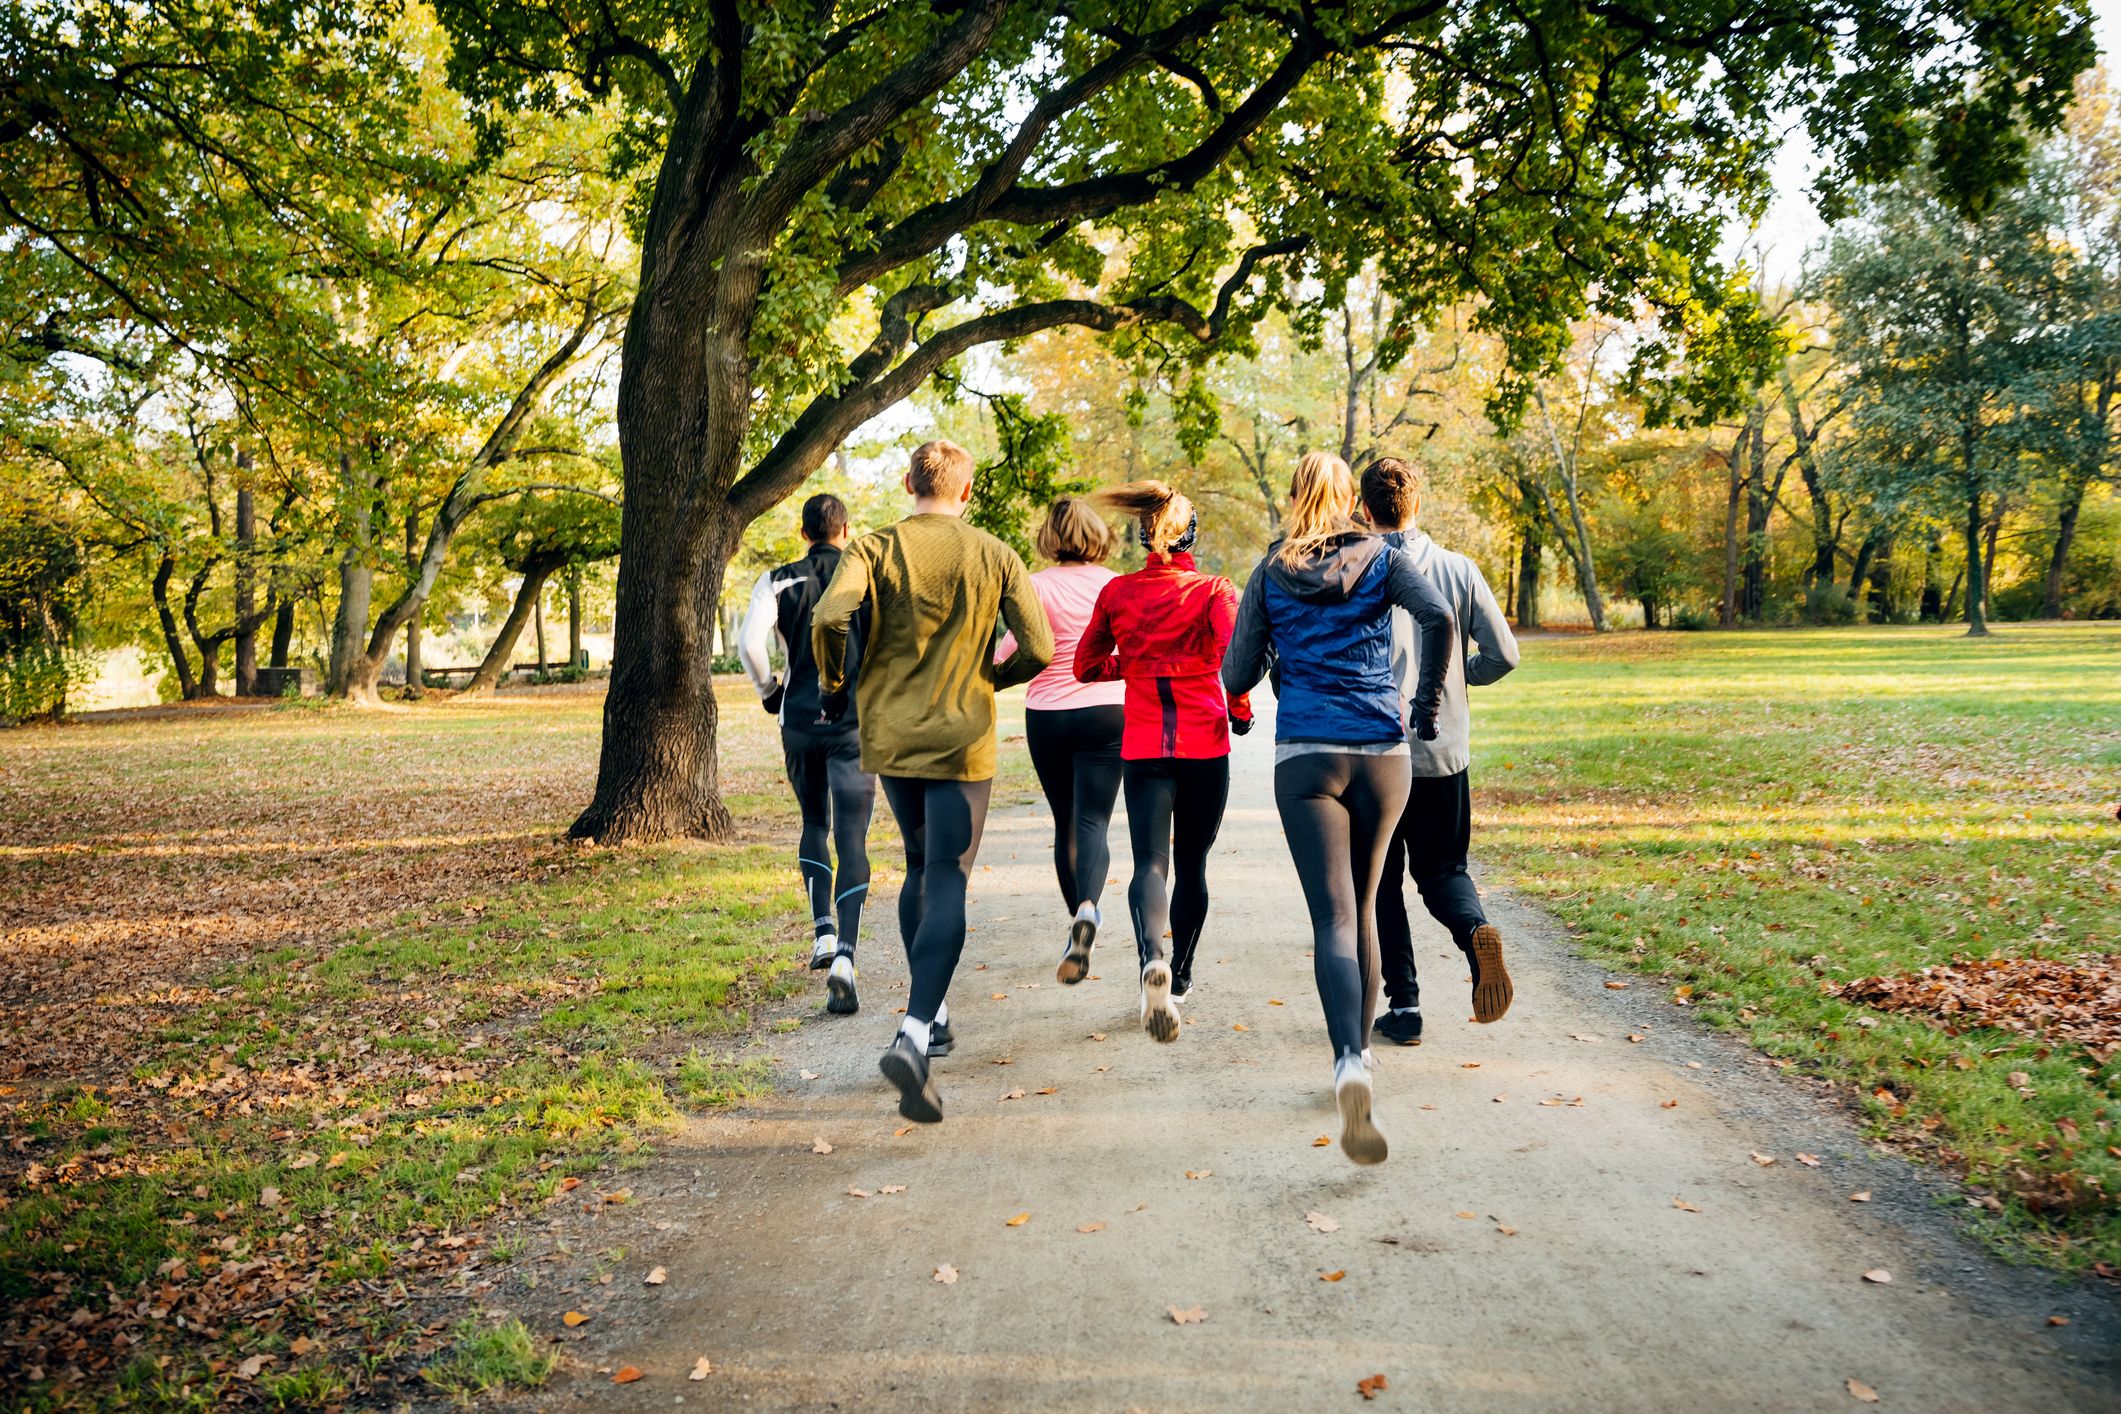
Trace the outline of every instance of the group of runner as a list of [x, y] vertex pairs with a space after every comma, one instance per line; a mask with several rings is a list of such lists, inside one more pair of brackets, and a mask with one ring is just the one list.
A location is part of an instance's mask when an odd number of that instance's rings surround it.
[[[1402, 879], [1407, 875], [1469, 960], [1476, 1022], [1500, 1019], [1512, 1000], [1501, 940], [1469, 877], [1468, 686], [1494, 682], [1517, 665], [1517, 645], [1478, 567], [1419, 531], [1420, 477], [1407, 462], [1383, 457], [1356, 479], [1341, 458], [1313, 451], [1297, 463], [1281, 533], [1243, 590], [1195, 565], [1198, 513], [1173, 486], [1142, 480], [1094, 498], [1129, 517], [1147, 564], [1124, 576], [1104, 567], [1114, 537], [1096, 503], [1065, 497], [1051, 506], [1036, 542], [1052, 567], [1033, 575], [1003, 542], [964, 522], [975, 467], [964, 448], [938, 440], [915, 450], [905, 481], [914, 513], [849, 544], [846, 508], [832, 495], [811, 496], [801, 514], [807, 555], [760, 577], [741, 634], [740, 653], [767, 709], [777, 714], [803, 825], [799, 856], [814, 927], [811, 967], [827, 971], [829, 1011], [857, 1010], [855, 953], [869, 877], [865, 840], [878, 781], [903, 835], [907, 871], [897, 908], [911, 979], [905, 1017], [879, 1064], [910, 1121], [943, 1118], [930, 1063], [952, 1049], [946, 992], [965, 943], [965, 897], [992, 791], [997, 690], [1027, 682], [1025, 740], [1054, 819], [1054, 870], [1069, 920], [1057, 980], [1082, 982], [1101, 926], [1110, 816], [1123, 789], [1134, 865], [1126, 899], [1139, 963], [1141, 1025], [1158, 1042], [1175, 1042], [1209, 908], [1207, 862], [1227, 804], [1231, 740], [1252, 730], [1251, 689], [1271, 675], [1276, 696], [1275, 797], [1311, 917], [1315, 978], [1332, 1047], [1342, 1149], [1357, 1163], [1382, 1162], [1388, 1147], [1373, 1118], [1370, 1039], [1418, 1045], [1423, 1025]], [[786, 675], [775, 674], [769, 648], [780, 637]]]

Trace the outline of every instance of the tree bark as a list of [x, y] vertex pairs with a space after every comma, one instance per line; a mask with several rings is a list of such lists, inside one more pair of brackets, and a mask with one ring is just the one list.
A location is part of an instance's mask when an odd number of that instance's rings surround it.
[[532, 617], [534, 607], [541, 598], [546, 581], [559, 566], [559, 560], [555, 557], [528, 561], [522, 570], [522, 583], [490, 649], [467, 685], [463, 695], [467, 697], [481, 695], [493, 689], [507, 671], [526, 622]]
[[[406, 694], [412, 698], [422, 695], [424, 688], [421, 657], [424, 599], [415, 605], [405, 619], [404, 684]], [[404, 523], [408, 576], [414, 575], [418, 540], [417, 514], [408, 510]]]
[[1724, 528], [1724, 563], [1723, 592], [1719, 608], [1719, 625], [1727, 629], [1735, 627], [1737, 621], [1740, 554], [1738, 528], [1744, 481], [1740, 468], [1739, 453], [1745, 436], [1742, 432], [1727, 458], [1728, 474], [1727, 500]]
[[1977, 490], [1968, 497], [1964, 534], [1966, 557], [1966, 621], [1968, 625], [1968, 636], [1987, 636], [1989, 632], [1986, 615], [1986, 567], [1983, 560], [1983, 542], [1984, 520], [1981, 494]]
[[537, 676], [541, 679], [548, 675], [548, 659], [544, 609], [544, 595], [542, 586], [533, 603], [533, 619], [535, 636], [536, 668]]
[[1809, 496], [1813, 515], [1813, 558], [1805, 573], [1804, 585], [1807, 589], [1833, 584], [1838, 548], [1838, 529], [1827, 490], [1826, 471], [1816, 438], [1817, 426], [1805, 423], [1801, 398], [1785, 362], [1779, 373], [1779, 382], [1791, 430], [1799, 471]]
[[1983, 559], [1982, 604], [1985, 617], [1992, 614], [1992, 585], [2000, 529], [2008, 508], [2008, 495], [1998, 492], [1984, 530], [1985, 550]]
[[376, 703], [375, 672], [364, 650], [372, 597], [373, 571], [369, 556], [376, 482], [366, 470], [356, 476], [354, 456], [340, 453], [341, 533], [343, 544], [338, 566], [339, 596], [335, 612], [326, 687], [327, 694], [370, 704]]
[[183, 602], [183, 616], [186, 627], [200, 655], [200, 666], [194, 695], [199, 698], [210, 698], [218, 695], [219, 651], [224, 641], [233, 635], [232, 629], [209, 634], [202, 631], [198, 618], [198, 606], [219, 558], [218, 553], [208, 558], [189, 583]]
[[1543, 543], [1539, 522], [1527, 519], [1522, 528], [1516, 580], [1516, 615], [1519, 628], [1534, 628], [1539, 626], [1539, 598]]
[[2062, 614], [2062, 588], [2067, 559], [2073, 540], [2086, 488], [2085, 482], [2074, 478], [2065, 485], [2063, 499], [2058, 517], [2057, 532], [2045, 578], [2042, 617], [2057, 620]]
[[1742, 591], [1742, 613], [1745, 618], [1757, 623], [1765, 619], [1768, 538], [1767, 528], [1779, 486], [1770, 488], [1767, 469], [1766, 408], [1764, 400], [1756, 401], [1749, 423], [1746, 486], [1746, 515]]
[[297, 601], [292, 593], [277, 589], [274, 592], [277, 601], [274, 607], [274, 626], [270, 648], [270, 667], [285, 670], [289, 665], [289, 659], [296, 623]]
[[196, 697], [197, 686], [189, 656], [179, 632], [178, 623], [168, 600], [168, 587], [175, 569], [174, 556], [168, 548], [164, 546], [151, 587], [152, 598], [156, 608], [166, 647], [177, 675], [181, 697], [187, 701]]
[[256, 524], [254, 496], [251, 480], [253, 461], [249, 450], [240, 450], [235, 457], [238, 477], [235, 502], [235, 535], [236, 571], [234, 594], [234, 611], [238, 629], [234, 639], [234, 683], [236, 696], [247, 697], [256, 694]]
[[1872, 563], [1882, 547], [1888, 543], [1890, 535], [1883, 524], [1871, 528], [1860, 543], [1853, 559], [1847, 592], [1850, 599], [1860, 606], [1863, 601], [1864, 586], [1870, 574]]
[[583, 569], [578, 563], [569, 566], [565, 581], [568, 600], [568, 666], [571, 670], [582, 667], [582, 615], [581, 610]]

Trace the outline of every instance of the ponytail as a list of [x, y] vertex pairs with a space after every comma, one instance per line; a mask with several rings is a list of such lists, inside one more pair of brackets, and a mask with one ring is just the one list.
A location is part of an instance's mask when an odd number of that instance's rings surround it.
[[1354, 528], [1351, 513], [1357, 495], [1350, 466], [1339, 457], [1323, 451], [1312, 451], [1301, 457], [1292, 479], [1284, 539], [1277, 555], [1284, 565], [1294, 568], [1319, 547]]
[[1137, 518], [1138, 537], [1146, 549], [1166, 559], [1174, 549], [1188, 548], [1196, 513], [1191, 502], [1168, 483], [1145, 479], [1100, 492], [1096, 498], [1102, 504]]

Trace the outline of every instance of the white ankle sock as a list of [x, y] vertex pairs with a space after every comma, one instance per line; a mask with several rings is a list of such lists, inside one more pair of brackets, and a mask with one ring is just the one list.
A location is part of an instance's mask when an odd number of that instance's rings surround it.
[[924, 1056], [928, 1053], [930, 1039], [931, 1023], [915, 1020], [909, 1016], [901, 1022], [900, 1033], [912, 1041], [916, 1049]]

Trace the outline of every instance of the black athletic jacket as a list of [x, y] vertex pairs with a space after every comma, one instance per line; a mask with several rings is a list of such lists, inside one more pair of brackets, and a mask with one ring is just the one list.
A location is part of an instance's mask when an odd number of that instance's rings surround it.
[[[817, 544], [801, 559], [776, 568], [761, 576], [754, 587], [739, 637], [739, 655], [762, 700], [770, 699], [777, 686], [786, 687], [778, 718], [785, 725], [817, 730], [855, 730], [857, 716], [850, 697], [846, 714], [833, 728], [820, 727], [818, 674], [812, 648], [811, 617], [814, 606], [830, 584], [838, 568], [842, 551], [831, 544]], [[846, 672], [850, 683], [858, 678], [867, 624], [866, 606], [850, 627], [846, 652]], [[770, 659], [770, 633], [780, 637], [787, 669], [784, 679], [775, 678]]]

